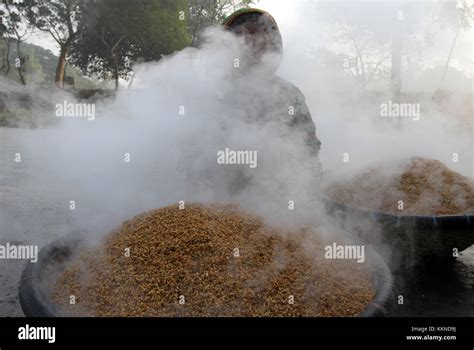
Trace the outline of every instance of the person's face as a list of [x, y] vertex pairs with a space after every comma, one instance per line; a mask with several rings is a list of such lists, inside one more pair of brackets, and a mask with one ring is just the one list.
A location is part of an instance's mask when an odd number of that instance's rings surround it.
[[281, 40], [276, 27], [271, 23], [265, 23], [262, 18], [255, 22], [250, 21], [238, 26], [234, 31], [236, 35], [243, 36], [245, 41], [247, 58], [250, 64], [256, 64], [261, 62], [262, 58], [265, 54], [272, 53], [279, 54], [281, 50]]

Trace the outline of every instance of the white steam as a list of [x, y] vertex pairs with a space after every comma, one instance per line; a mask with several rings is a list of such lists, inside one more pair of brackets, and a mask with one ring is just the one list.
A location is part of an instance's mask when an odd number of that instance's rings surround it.
[[[44, 197], [61, 197], [66, 207], [72, 199], [75, 209], [70, 211], [70, 222], [73, 230], [88, 231], [97, 237], [107, 233], [122, 221], [142, 211], [180, 202], [237, 202], [245, 210], [259, 214], [274, 222], [283, 223], [295, 222], [306, 223], [323, 211], [317, 200], [319, 170], [315, 159], [310, 156], [301, 132], [296, 128], [288, 126], [289, 110], [298, 97], [293, 90], [283, 90], [269, 69], [276, 57], [264, 57], [263, 64], [250, 68], [237, 59], [245, 56], [241, 39], [219, 29], [210, 29], [207, 43], [200, 49], [188, 48], [157, 63], [147, 63], [138, 68], [132, 88], [119, 91], [114, 102], [102, 102], [97, 105], [95, 120], [79, 119], [66, 119], [39, 143], [26, 140], [30, 152], [35, 153], [29, 173], [42, 175], [29, 178]], [[217, 164], [217, 153], [225, 149], [255, 152], [258, 160], [256, 169], [247, 164], [229, 165]], [[289, 201], [294, 202], [295, 210], [289, 211]]]

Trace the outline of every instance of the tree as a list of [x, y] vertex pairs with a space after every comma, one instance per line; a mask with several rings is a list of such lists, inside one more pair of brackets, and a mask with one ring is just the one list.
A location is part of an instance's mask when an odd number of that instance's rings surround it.
[[26, 3], [20, 2], [10, 4], [8, 0], [4, 2], [5, 9], [2, 19], [2, 30], [7, 34], [6, 65], [7, 63], [6, 76], [10, 70], [10, 63], [9, 59], [10, 51], [10, 42], [9, 37], [12, 36], [16, 39], [16, 52], [17, 56], [15, 59], [15, 63], [20, 81], [24, 86], [26, 83], [23, 72], [23, 66], [26, 60], [26, 56], [22, 54], [21, 45], [22, 41], [26, 39], [30, 35], [31, 35], [34, 29], [29, 25], [24, 23], [27, 9]]
[[71, 62], [82, 69], [88, 75], [97, 75], [103, 78], [113, 77], [117, 89], [119, 78], [127, 76], [129, 70], [125, 58], [132, 48], [131, 44], [127, 39], [123, 25], [124, 17], [130, 7], [129, 1], [115, 1], [113, 5], [110, 1], [85, 1], [80, 5], [82, 16], [78, 24], [78, 33], [71, 47]]
[[0, 69], [5, 70], [5, 75], [9, 74], [10, 68], [10, 63], [9, 59], [10, 53], [10, 39], [7, 31], [8, 29], [6, 25], [5, 24], [7, 20], [7, 15], [4, 9], [0, 9], [0, 36], [3, 40], [3, 42], [1, 48], [2, 65]]
[[455, 34], [446, 62], [442, 75], [441, 79], [441, 83], [443, 83], [452, 55], [455, 46], [459, 35], [462, 29], [466, 31], [472, 29], [472, 23], [474, 19], [474, 5], [469, 5], [465, 0], [461, 2], [452, 1], [443, 3], [440, 9], [439, 15], [445, 15], [439, 17], [455, 30]]
[[179, 50], [189, 45], [190, 42], [185, 20], [181, 19], [180, 16], [187, 3], [181, 0], [152, 0], [141, 4], [133, 6], [131, 13], [130, 30], [130, 37], [132, 42], [137, 48], [135, 56], [131, 59], [142, 58], [145, 62], [159, 60], [163, 55], [167, 55]]
[[78, 67], [87, 75], [96, 75], [104, 79], [114, 79], [116, 89], [120, 78], [128, 79], [132, 73], [133, 63], [159, 60], [164, 55], [170, 54], [187, 46], [200, 44], [201, 34], [204, 28], [221, 21], [231, 11], [243, 6], [247, 6], [252, 0], [149, 0], [145, 1], [105, 0], [98, 1], [84, 0], [79, 6], [79, 14], [76, 35], [70, 48], [70, 62]]
[[64, 86], [65, 70], [70, 47], [77, 34], [77, 23], [80, 14], [79, 9], [80, 0], [39, 0], [33, 1], [25, 1], [28, 11], [28, 20], [30, 24], [37, 28], [50, 34], [52, 38], [56, 41], [60, 48], [60, 53], [56, 70], [55, 79], [57, 86], [62, 88]]
[[71, 49], [71, 62], [89, 75], [95, 74], [104, 79], [113, 78], [117, 89], [119, 78], [128, 78], [131, 71], [131, 63], [137, 61], [146, 61], [159, 60], [163, 55], [167, 55], [188, 45], [190, 41], [186, 26], [186, 21], [180, 19], [180, 13], [185, 7], [185, 1], [167, 0], [130, 1], [124, 0], [103, 0], [99, 2], [93, 1], [83, 1], [80, 11], [82, 15], [78, 25], [78, 32]]
[[[366, 74], [371, 66], [380, 70], [386, 61], [390, 58], [390, 78], [391, 90], [395, 98], [399, 97], [402, 89], [402, 64], [404, 55], [409, 44], [417, 40], [413, 34], [418, 27], [423, 24], [423, 19], [436, 17], [441, 21], [452, 22], [457, 30], [461, 26], [468, 29], [472, 20], [472, 5], [470, 9], [464, 0], [462, 6], [458, 6], [458, 1], [452, 0], [440, 2], [409, 2], [401, 0], [391, 2], [378, 2], [367, 1], [338, 3], [320, 2], [317, 7], [320, 14], [324, 13], [323, 17], [338, 35], [338, 44], [343, 45], [350, 41], [352, 46], [347, 52], [353, 52], [352, 63], [349, 67], [362, 82], [366, 83], [374, 76], [374, 72]], [[376, 61], [368, 64], [368, 57], [378, 57]], [[452, 52], [453, 45], [448, 58], [447, 65]]]

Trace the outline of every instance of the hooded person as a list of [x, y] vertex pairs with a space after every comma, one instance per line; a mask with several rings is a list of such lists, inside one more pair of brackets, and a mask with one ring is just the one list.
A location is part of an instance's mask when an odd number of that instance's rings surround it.
[[[244, 113], [249, 122], [262, 125], [272, 123], [278, 125], [279, 130], [283, 130], [282, 137], [283, 142], [300, 142], [308, 156], [306, 161], [310, 162], [311, 176], [311, 192], [318, 192], [321, 179], [322, 168], [319, 159], [320, 142], [316, 135], [316, 129], [309, 110], [305, 102], [305, 97], [299, 89], [276, 74], [282, 60], [283, 52], [282, 38], [277, 23], [269, 13], [258, 9], [247, 8], [236, 11], [225, 19], [222, 24], [225, 30], [231, 32], [239, 38], [243, 44], [235, 76], [232, 83], [238, 93], [230, 96], [230, 100]], [[237, 193], [251, 181], [251, 177], [243, 172], [235, 178], [230, 192]], [[260, 90], [260, 86], [265, 86], [265, 91]]]

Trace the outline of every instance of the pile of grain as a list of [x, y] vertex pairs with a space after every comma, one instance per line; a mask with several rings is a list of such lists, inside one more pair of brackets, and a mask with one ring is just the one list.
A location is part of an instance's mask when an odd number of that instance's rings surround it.
[[[392, 171], [386, 168], [371, 169], [357, 176], [345, 183], [332, 184], [324, 191], [335, 201], [355, 207], [372, 209], [384, 212], [389, 212], [404, 215], [450, 215], [474, 213], [474, 181], [455, 172], [439, 161], [421, 158], [412, 158], [406, 163]], [[403, 210], [398, 209], [399, 200], [403, 201]]]
[[[371, 271], [366, 264], [359, 264], [353, 260], [324, 260], [324, 246], [307, 230], [302, 229], [290, 237], [263, 224], [260, 218], [243, 213], [235, 206], [188, 204], [184, 210], [171, 206], [144, 213], [126, 222], [108, 237], [101, 247], [93, 249], [85, 249], [70, 260], [53, 285], [52, 298], [66, 315], [119, 316], [356, 316], [374, 299]], [[71, 294], [75, 296], [75, 305], [69, 303]], [[126, 248], [130, 248], [130, 257], [125, 256]]]

